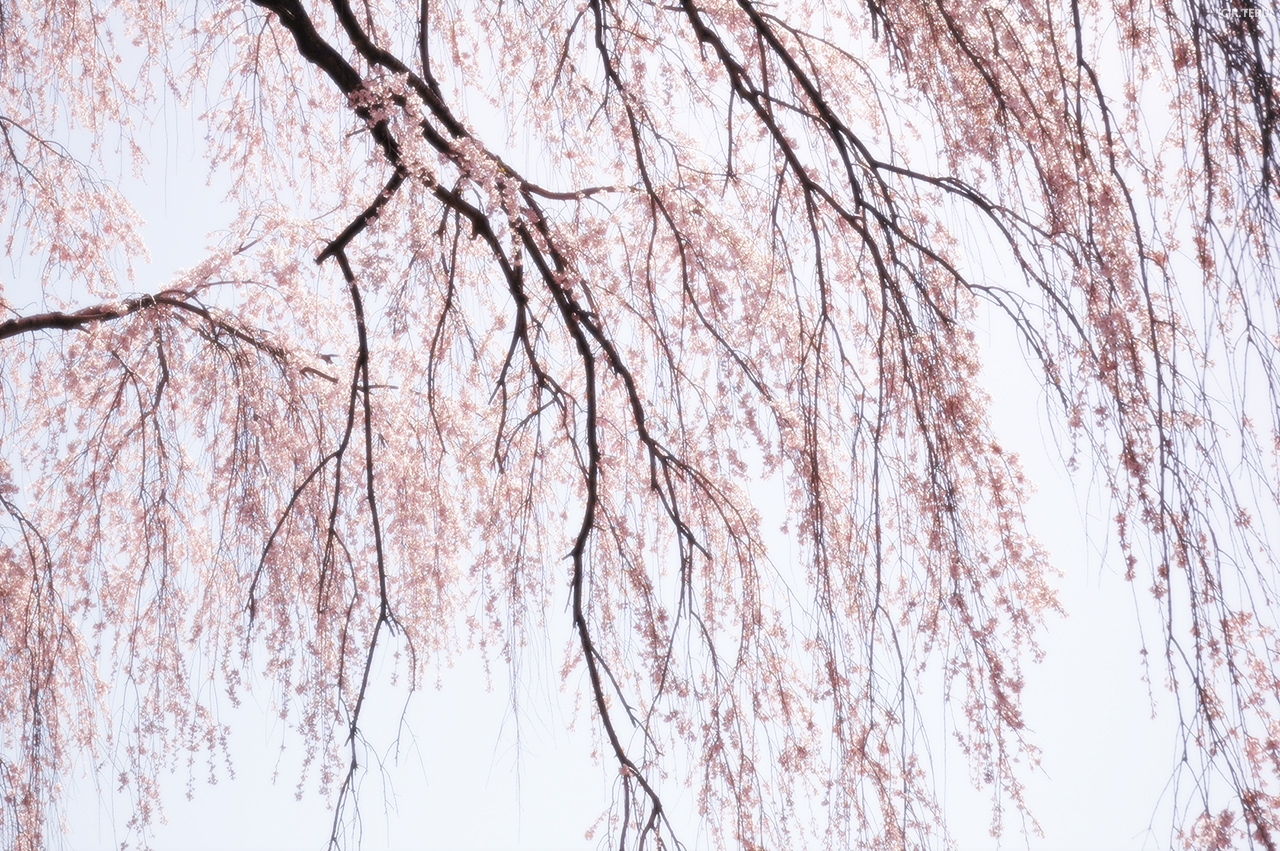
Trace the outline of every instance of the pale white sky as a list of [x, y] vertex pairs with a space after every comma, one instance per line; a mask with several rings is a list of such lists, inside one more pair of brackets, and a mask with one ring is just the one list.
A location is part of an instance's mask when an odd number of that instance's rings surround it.
[[[1030, 504], [1030, 524], [1064, 574], [1058, 581], [1067, 618], [1053, 618], [1045, 634], [1046, 661], [1028, 668], [1027, 719], [1043, 752], [1042, 770], [1028, 777], [1028, 796], [1045, 835], [1028, 843], [1035, 851], [1136, 851], [1168, 846], [1167, 820], [1155, 819], [1155, 833], [1147, 833], [1173, 763], [1173, 720], [1168, 712], [1154, 721], [1141, 675], [1132, 591], [1105, 557], [1105, 541], [1110, 531], [1105, 506], [1080, 501], [1090, 482], [1086, 471], [1072, 484], [1040, 422], [1041, 396], [1015, 346], [995, 333], [987, 373], [999, 433], [1006, 446], [1020, 454], [1030, 478], [1039, 487]], [[584, 715], [570, 732], [571, 707], [554, 705], [550, 676], [531, 684], [517, 743], [505, 680], [487, 691], [478, 658], [472, 654], [442, 677], [443, 689], [420, 691], [408, 708], [399, 756], [385, 754], [386, 772], [368, 771], [360, 795], [365, 849], [552, 850], [598, 848], [584, 833], [607, 806], [609, 771], [592, 764], [589, 722]], [[156, 827], [153, 846], [161, 851], [216, 849], [313, 849], [324, 845], [330, 817], [311, 777], [301, 802], [295, 797], [301, 746], [273, 715], [268, 694], [256, 694], [222, 718], [235, 730], [231, 743], [236, 776], [211, 787], [197, 782], [192, 800], [186, 800], [186, 775], [173, 776], [165, 803], [168, 823]], [[218, 193], [204, 185], [204, 167], [191, 155], [191, 141], [179, 139], [155, 163], [146, 185], [134, 184], [130, 193], [145, 215], [155, 261], [138, 283], [146, 291], [159, 287], [172, 270], [197, 260], [207, 230], [217, 227]], [[119, 846], [129, 814], [127, 801], [83, 776], [73, 782], [66, 847], [78, 851]], [[961, 851], [1029, 847], [1012, 831], [998, 843], [987, 835], [990, 808], [984, 793], [972, 790], [963, 761], [953, 751], [937, 769], [946, 777], [940, 787]], [[380, 715], [368, 728], [373, 739], [388, 747], [400, 720], [404, 694], [387, 692], [371, 704]]]
[[[1028, 668], [1027, 719], [1043, 752], [1042, 770], [1028, 777], [1028, 796], [1046, 836], [1025, 841], [1012, 832], [998, 844], [985, 834], [990, 811], [984, 793], [972, 791], [960, 759], [939, 753], [940, 790], [962, 851], [1028, 847], [1041, 851], [1134, 851], [1168, 846], [1167, 814], [1147, 833], [1174, 761], [1173, 719], [1168, 711], [1154, 721], [1141, 674], [1132, 593], [1106, 558], [1105, 542], [1110, 531], [1107, 508], [1076, 497], [1089, 489], [1086, 471], [1072, 485], [1040, 425], [1039, 394], [1015, 347], [993, 348], [988, 375], [1001, 441], [1021, 455], [1031, 480], [1040, 486], [1030, 505], [1030, 524], [1064, 573], [1058, 584], [1068, 617], [1051, 621], [1045, 637], [1046, 662]], [[554, 704], [553, 675], [532, 684], [517, 738], [504, 680], [488, 692], [476, 657], [469, 656], [442, 677], [443, 689], [419, 692], [405, 714], [399, 761], [387, 754], [385, 775], [374, 768], [365, 774], [360, 798], [365, 850], [379, 849], [595, 849], [600, 841], [583, 836], [609, 800], [610, 773], [592, 763], [590, 721], [584, 714], [571, 732], [572, 708]], [[186, 800], [186, 775], [174, 776], [165, 802], [168, 820], [154, 832], [153, 846], [164, 851], [211, 849], [314, 849], [324, 846], [331, 818], [311, 779], [301, 803], [294, 798], [301, 745], [274, 717], [266, 695], [256, 695], [222, 717], [234, 729], [231, 746], [236, 776], [211, 787], [197, 782], [191, 801]], [[139, 290], [155, 291], [174, 269], [199, 260], [205, 232], [219, 226], [218, 191], [207, 187], [188, 119], [174, 115], [144, 180], [128, 182], [128, 192], [145, 217], [155, 261], [138, 282]], [[130, 812], [108, 778], [69, 778], [68, 832], [63, 846], [78, 851], [119, 847]], [[386, 747], [399, 725], [403, 695], [383, 693], [372, 704], [378, 719], [367, 725], [372, 738]], [[569, 629], [567, 617], [551, 634], [561, 642]]]

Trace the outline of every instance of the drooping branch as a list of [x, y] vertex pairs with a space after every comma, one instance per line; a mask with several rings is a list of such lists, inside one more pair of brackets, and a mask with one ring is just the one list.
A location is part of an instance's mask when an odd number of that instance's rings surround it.
[[[1116, 27], [1079, 2], [828, 4], [818, 18], [757, 2], [384, 4], [377, 0], [254, 0], [262, 15], [221, 6], [207, 38], [235, 55], [209, 124], [220, 156], [246, 169], [231, 201], [280, 239], [232, 265], [262, 267], [209, 297], [203, 287], [112, 300], [111, 239], [135, 226], [121, 210], [64, 190], [100, 189], [50, 137], [66, 118], [12, 92], [0, 113], [1, 181], [18, 201], [16, 239], [57, 254], [101, 304], [6, 318], [0, 333], [49, 354], [6, 372], [0, 403], [0, 611], [93, 619], [120, 633], [118, 671], [153, 705], [209, 711], [180, 654], [206, 651], [233, 691], [261, 652], [284, 702], [306, 700], [297, 722], [338, 787], [331, 844], [349, 827], [368, 754], [373, 664], [394, 636], [410, 652], [499, 647], [518, 680], [519, 654], [567, 594], [565, 678], [586, 674], [579, 695], [620, 778], [611, 831], [621, 850], [684, 840], [668, 781], [674, 765], [697, 787], [696, 809], [713, 833], [744, 846], [923, 846], [946, 831], [929, 764], [929, 690], [940, 687], [963, 721], [955, 733], [976, 774], [1023, 807], [1014, 761], [1035, 756], [1019, 703], [1022, 657], [1054, 603], [1043, 555], [1024, 529], [1020, 469], [993, 434], [983, 387], [985, 299], [1025, 343], [1066, 423], [1064, 444], [1093, 452], [1114, 499], [1130, 578], [1149, 560], [1165, 652], [1205, 813], [1190, 844], [1270, 844], [1275, 826], [1274, 676], [1270, 440], [1248, 417], [1276, 395], [1273, 238], [1276, 136], [1274, 25], [1205, 4], [1114, 4]], [[0, 63], [34, 93], [64, 88], [73, 108], [132, 114], [92, 72], [98, 53], [28, 49], [42, 34], [10, 5], [0, 15]], [[47, 748], [0, 760], [0, 781], [14, 800], [52, 801], [59, 755]], [[61, 663], [36, 646], [27, 674], [0, 681], [54, 711]], [[1170, 139], [1147, 144], [1142, 110], [1159, 82], [1171, 86]], [[198, 748], [209, 727], [182, 720], [129, 753]], [[1110, 77], [1115, 52], [1153, 75], [1123, 93]], [[55, 741], [51, 715], [14, 718], [28, 740]], [[472, 96], [493, 104], [515, 130], [502, 142]], [[10, 633], [0, 616], [0, 640], [25, 653], [44, 627]], [[1219, 395], [1212, 361], [1242, 364]], [[790, 551], [766, 548], [778, 509]], [[103, 655], [67, 650], [67, 671]], [[822, 798], [824, 813], [805, 823], [804, 801]], [[361, 129], [332, 134], [342, 109]], [[127, 768], [149, 783], [144, 758]], [[159, 793], [138, 792], [138, 813]]]

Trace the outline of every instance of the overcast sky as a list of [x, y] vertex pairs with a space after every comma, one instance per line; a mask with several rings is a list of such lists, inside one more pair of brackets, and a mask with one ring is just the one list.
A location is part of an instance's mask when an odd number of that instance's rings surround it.
[[[1041, 425], [1040, 394], [1014, 345], [994, 335], [987, 373], [999, 432], [1006, 445], [1019, 453], [1038, 490], [1029, 508], [1032, 527], [1064, 574], [1059, 581], [1066, 617], [1051, 620], [1045, 637], [1046, 661], [1028, 669], [1027, 718], [1044, 755], [1041, 770], [1029, 779], [1029, 798], [1046, 836], [1029, 842], [1031, 849], [1139, 849], [1166, 846], [1167, 836], [1147, 832], [1173, 762], [1174, 732], [1169, 714], [1154, 721], [1141, 673], [1132, 592], [1106, 557], [1106, 505], [1088, 502], [1090, 475], [1081, 470], [1073, 485]], [[402, 730], [400, 751], [384, 754], [385, 767], [368, 771], [361, 787], [360, 808], [366, 849], [589, 849], [599, 845], [584, 835], [608, 802], [608, 772], [592, 763], [589, 718], [580, 716], [573, 732], [571, 700], [555, 695], [554, 672], [529, 683], [519, 726], [511, 715], [505, 678], [488, 691], [478, 658], [472, 654], [441, 676], [442, 689], [429, 688], [414, 697], [400, 726], [404, 693], [387, 691], [373, 704], [382, 717], [370, 727], [372, 739], [386, 743]], [[301, 801], [295, 800], [302, 746], [273, 714], [270, 694], [254, 693], [239, 710], [226, 710], [235, 775], [209, 787], [199, 764], [191, 801], [185, 773], [172, 777], [165, 804], [169, 821], [154, 832], [156, 849], [314, 849], [324, 844], [330, 817], [312, 774]], [[218, 190], [209, 188], [190, 139], [173, 127], [144, 180], [130, 183], [130, 193], [146, 218], [155, 258], [138, 284], [145, 291], [159, 289], [174, 269], [197, 260], [207, 231], [218, 227]], [[80, 851], [118, 846], [130, 813], [107, 779], [81, 775], [73, 781], [67, 847]], [[940, 790], [962, 850], [997, 848], [987, 832], [990, 808], [985, 793], [972, 790], [962, 759], [935, 749]], [[1022, 838], [1010, 832], [998, 847], [1026, 847]], [[567, 636], [568, 620], [552, 628]]]
[[[1030, 523], [1061, 570], [1061, 600], [1069, 617], [1051, 619], [1045, 637], [1046, 661], [1028, 668], [1027, 717], [1033, 738], [1044, 749], [1041, 770], [1030, 777], [1028, 797], [1046, 836], [1026, 841], [1007, 833], [999, 848], [1139, 850], [1167, 846], [1167, 833], [1147, 834], [1174, 760], [1173, 719], [1168, 711], [1153, 722], [1146, 685], [1142, 684], [1132, 591], [1106, 556], [1109, 512], [1104, 502], [1090, 501], [1088, 470], [1069, 480], [1041, 424], [1040, 395], [1015, 346], [998, 336], [991, 341], [988, 377], [1001, 441], [1021, 455], [1030, 479], [1040, 487], [1030, 506]], [[430, 687], [416, 695], [402, 718], [404, 693], [385, 691], [372, 703], [380, 718], [369, 726], [371, 738], [386, 744], [401, 730], [399, 753], [385, 753], [385, 767], [368, 770], [361, 785], [360, 806], [364, 849], [595, 849], [600, 843], [584, 836], [609, 800], [610, 774], [593, 763], [590, 718], [584, 713], [574, 722], [571, 699], [557, 695], [555, 664], [527, 687], [519, 726], [511, 714], [503, 669], [491, 692], [473, 654], [442, 675], [440, 691]], [[153, 847], [167, 851], [206, 849], [313, 849], [324, 846], [330, 817], [312, 774], [301, 801], [295, 799], [302, 745], [273, 714], [269, 693], [253, 693], [242, 707], [222, 715], [234, 731], [230, 746], [235, 774], [209, 787], [198, 764], [193, 799], [187, 800], [187, 775], [173, 776], [165, 802], [169, 822], [156, 828]], [[198, 261], [207, 231], [220, 227], [219, 189], [208, 187], [189, 119], [176, 110], [153, 135], [156, 153], [149, 172], [126, 187], [147, 220], [154, 261], [137, 283], [141, 291], [159, 290], [175, 269]], [[67, 849], [118, 848], [131, 813], [109, 777], [71, 777]], [[963, 851], [984, 851], [998, 846], [986, 833], [990, 812], [986, 793], [972, 790], [964, 763], [945, 749], [935, 749], [935, 766], [952, 828]], [[570, 628], [568, 616], [550, 629], [557, 659]]]

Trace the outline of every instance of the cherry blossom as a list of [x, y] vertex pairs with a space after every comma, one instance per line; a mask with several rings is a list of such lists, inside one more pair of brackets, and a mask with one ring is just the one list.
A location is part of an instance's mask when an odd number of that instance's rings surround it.
[[[1032, 486], [992, 425], [977, 329], [994, 312], [1040, 376], [1064, 455], [1106, 489], [1127, 574], [1160, 628], [1148, 638], [1153, 680], [1174, 695], [1185, 752], [1172, 833], [1188, 847], [1275, 848], [1280, 808], [1276, 598], [1280, 368], [1276, 248], [1280, 122], [1276, 3], [946, 1], [899, 4], [726, 0], [422, 3], [272, 0], [188, 6], [83, 0], [18, 0], [0, 8], [0, 208], [11, 269], [0, 299], [0, 835], [8, 848], [45, 848], [59, 816], [60, 779], [78, 757], [116, 768], [141, 842], [161, 811], [161, 777], [176, 767], [226, 761], [218, 698], [238, 700], [254, 677], [273, 685], [313, 782], [334, 800], [333, 845], [346, 839], [364, 760], [364, 709], [386, 658], [412, 689], [468, 646], [515, 670], [540, 635], [560, 642], [563, 679], [598, 730], [598, 759], [617, 768], [615, 804], [601, 828], [617, 848], [677, 848], [688, 841], [664, 803], [687, 784], [713, 843], [731, 848], [928, 848], [950, 841], [927, 743], [926, 683], [939, 683], [972, 774], [993, 796], [993, 830], [1030, 821], [1022, 784], [1039, 756], [1020, 701], [1045, 619], [1057, 611], [1051, 558], [1027, 531], [1022, 507]], [[155, 110], [169, 99], [191, 105], [234, 213], [205, 256], [158, 288], [137, 283], [147, 246], [122, 180], [153, 157]], [[794, 557], [771, 551], [765, 517], [780, 498]]]

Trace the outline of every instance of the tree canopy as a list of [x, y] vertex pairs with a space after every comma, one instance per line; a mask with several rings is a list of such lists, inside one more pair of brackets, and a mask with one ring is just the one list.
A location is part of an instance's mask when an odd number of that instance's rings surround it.
[[[1280, 308], [1276, 245], [1280, 128], [1276, 1], [925, 0], [810, 3], [749, 0], [419, 0], [235, 0], [214, 4], [17, 0], [0, 6], [0, 203], [10, 261], [0, 308], [0, 835], [11, 848], [43, 848], [58, 812], [59, 780], [79, 754], [112, 755], [145, 833], [167, 769], [222, 746], [218, 696], [241, 694], [249, 671], [273, 684], [316, 778], [335, 800], [334, 844], [347, 835], [371, 679], [385, 659], [416, 689], [434, 661], [475, 645], [517, 673], [530, 643], [551, 641], [619, 779], [605, 835], [617, 848], [673, 848], [690, 841], [667, 816], [670, 790], [690, 783], [708, 835], [731, 848], [914, 848], [946, 845], [946, 821], [925, 743], [933, 682], [959, 718], [956, 741], [1001, 813], [1023, 809], [1021, 772], [1037, 757], [1019, 699], [1045, 616], [1056, 609], [1052, 563], [1023, 522], [1027, 480], [991, 425], [978, 326], [993, 314], [1036, 371], [1063, 455], [1105, 488], [1127, 577], [1162, 629], [1147, 638], [1152, 682], [1174, 695], [1183, 755], [1172, 835], [1191, 848], [1275, 848], [1280, 827], [1280, 723], [1276, 589], [1280, 426]], [[156, 115], [168, 103], [189, 104], [235, 213], [204, 255], [167, 283], [141, 282], [142, 225], [119, 180], [154, 156]], [[766, 519], [782, 511], [791, 553], [770, 550]]]

